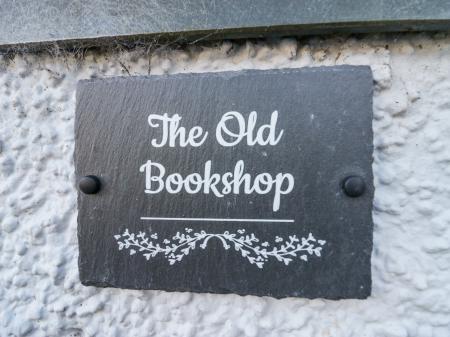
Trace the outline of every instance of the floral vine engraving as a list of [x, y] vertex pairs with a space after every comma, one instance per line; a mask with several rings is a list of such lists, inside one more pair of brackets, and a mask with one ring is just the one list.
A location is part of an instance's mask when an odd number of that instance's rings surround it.
[[260, 243], [260, 241], [253, 233], [245, 234], [245, 229], [240, 229], [235, 233], [231, 233], [227, 231], [221, 234], [213, 234], [202, 231], [194, 234], [192, 228], [185, 228], [185, 233], [178, 232], [170, 239], [158, 240], [158, 233], [153, 233], [148, 237], [145, 232], [131, 233], [126, 229], [123, 234], [119, 234], [114, 236], [118, 244], [119, 250], [128, 249], [131, 256], [140, 251], [147, 260], [161, 254], [169, 261], [170, 265], [179, 262], [193, 250], [198, 247], [202, 249], [206, 248], [210, 239], [215, 238], [221, 241], [223, 247], [227, 250], [233, 247], [238, 252], [251, 263], [262, 269], [265, 262], [272, 258], [287, 265], [296, 257], [304, 261], [308, 261], [308, 255], [320, 257], [321, 253], [322, 247], [326, 242], [325, 240], [316, 240], [311, 233], [305, 238], [298, 239], [296, 235], [290, 235], [288, 241], [276, 235], [274, 244], [265, 241]]

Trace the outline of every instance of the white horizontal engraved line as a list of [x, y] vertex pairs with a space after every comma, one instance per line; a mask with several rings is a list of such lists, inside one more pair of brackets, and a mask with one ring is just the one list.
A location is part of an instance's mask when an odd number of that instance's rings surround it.
[[205, 221], [228, 222], [273, 222], [288, 223], [292, 223], [295, 221], [292, 219], [243, 219], [221, 218], [181, 218], [161, 217], [141, 217], [141, 220], [157, 220], [180, 221]]

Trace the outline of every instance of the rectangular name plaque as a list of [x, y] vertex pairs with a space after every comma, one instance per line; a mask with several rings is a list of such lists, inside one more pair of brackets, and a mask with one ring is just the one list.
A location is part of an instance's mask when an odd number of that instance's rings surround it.
[[[81, 81], [77, 89], [75, 165], [80, 188], [78, 199], [79, 272], [82, 284], [137, 289], [247, 294], [276, 297], [365, 298], [371, 293], [372, 209], [373, 192], [372, 159], [372, 75], [369, 67], [359, 66], [332, 67], [101, 79]], [[95, 193], [95, 178], [100, 182], [100, 190]]]

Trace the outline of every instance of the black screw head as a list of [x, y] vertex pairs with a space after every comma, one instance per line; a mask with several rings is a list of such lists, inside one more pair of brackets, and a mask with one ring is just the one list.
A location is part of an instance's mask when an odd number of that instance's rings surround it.
[[346, 178], [345, 178], [343, 182], [343, 188], [346, 195], [350, 197], [358, 197], [362, 195], [365, 191], [365, 182], [363, 178], [359, 176], [350, 176]]
[[81, 178], [78, 183], [79, 190], [86, 194], [95, 194], [99, 192], [101, 185], [100, 180], [95, 176], [90, 175]]

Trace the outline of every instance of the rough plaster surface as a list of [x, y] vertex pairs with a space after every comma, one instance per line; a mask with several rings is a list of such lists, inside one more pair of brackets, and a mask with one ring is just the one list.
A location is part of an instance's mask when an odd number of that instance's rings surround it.
[[[161, 51], [148, 55], [144, 50], [99, 52], [87, 52], [82, 59], [69, 54], [17, 56], [0, 60], [0, 336], [308, 336], [399, 336], [446, 337], [450, 334], [450, 37], [446, 35], [411, 34], [395, 36], [368, 36], [361, 38], [332, 37], [325, 39], [231, 42]], [[374, 206], [373, 294], [369, 299], [340, 301], [261, 298], [250, 296], [174, 293], [84, 287], [79, 283], [77, 266], [76, 197], [73, 168], [75, 87], [78, 80], [93, 77], [171, 73], [314, 66], [336, 64], [371, 65], [375, 80], [374, 109], [375, 152], [373, 164], [376, 188]]]

